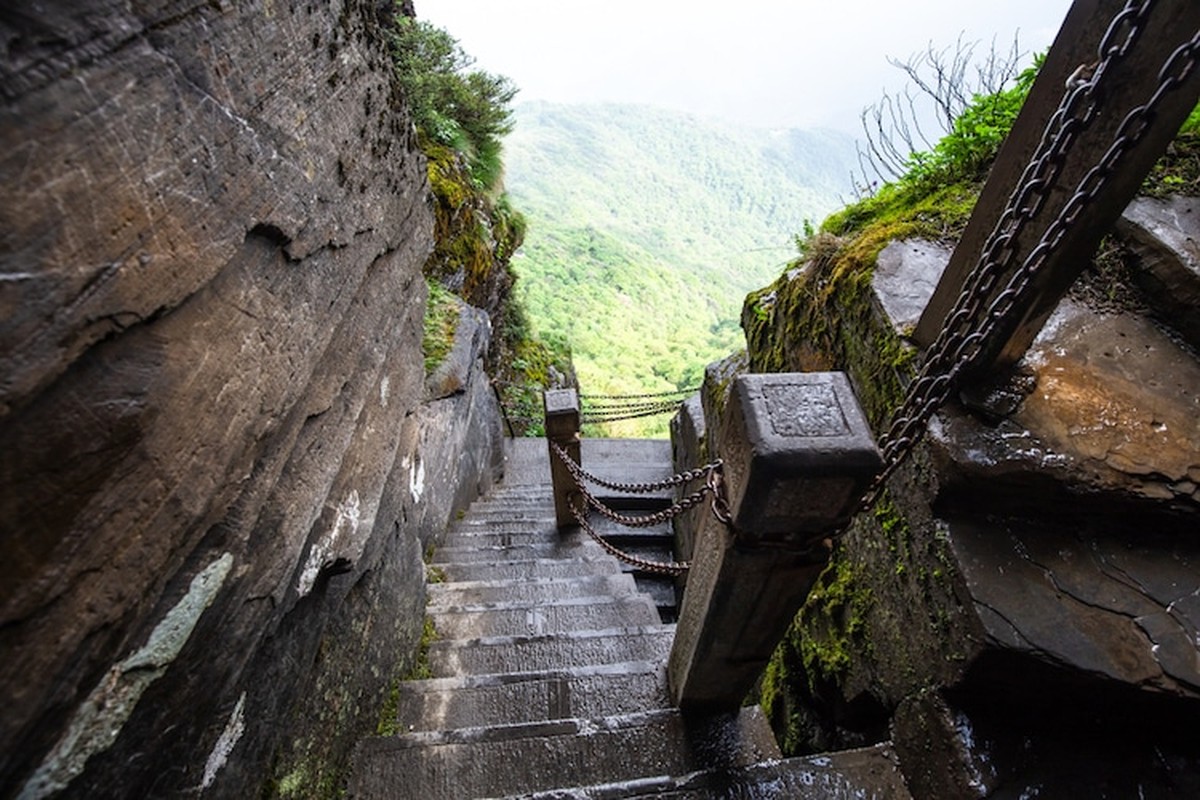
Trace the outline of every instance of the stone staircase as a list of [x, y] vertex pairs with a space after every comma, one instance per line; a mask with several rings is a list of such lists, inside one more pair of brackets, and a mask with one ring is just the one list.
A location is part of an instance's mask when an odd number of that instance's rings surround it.
[[[397, 715], [401, 735], [366, 739], [357, 750], [349, 797], [367, 799], [506, 797], [555, 798], [908, 797], [887, 746], [812, 758], [784, 760], [760, 709], [750, 706], [733, 715], [683, 716], [669, 701], [665, 668], [673, 635], [674, 591], [669, 579], [631, 573], [578, 530], [560, 535], [555, 526], [545, 440], [512, 440], [503, 483], [456, 522], [432, 560], [428, 610], [438, 635], [427, 654], [432, 678], [403, 683]], [[664, 441], [585, 441], [582, 459], [588, 470], [625, 482], [653, 481], [670, 474], [670, 445]], [[602, 525], [603, 533], [628, 537], [621, 544], [644, 557], [670, 560], [670, 530], [621, 534]], [[637, 499], [610, 495], [607, 501], [631, 514], [669, 502], [667, 496]]]

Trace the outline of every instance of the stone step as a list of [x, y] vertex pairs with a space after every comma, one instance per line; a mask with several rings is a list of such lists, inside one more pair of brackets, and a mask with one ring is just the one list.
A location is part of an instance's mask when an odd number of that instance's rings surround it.
[[479, 502], [487, 502], [495, 500], [535, 501], [544, 501], [550, 504], [552, 495], [550, 477], [547, 472], [544, 483], [510, 486], [502, 483], [495, 486], [480, 498]]
[[482, 637], [468, 640], [439, 639], [431, 643], [428, 653], [429, 666], [433, 677], [445, 677], [554, 670], [614, 663], [644, 661], [648, 662], [663, 661], [668, 657], [674, 636], [674, 625], [646, 625], [535, 636]]
[[529, 601], [443, 607], [429, 611], [438, 636], [455, 639], [495, 636], [522, 635], [529, 636], [583, 630], [601, 630], [615, 627], [648, 625], [661, 622], [654, 602], [647, 595], [636, 594], [626, 597], [599, 596], [570, 598], [551, 605], [540, 605]]
[[[457, 528], [448, 535], [443, 547], [467, 547], [524, 545], [535, 544], [578, 544], [588, 540], [587, 534], [578, 528], [573, 528], [561, 533], [552, 527], [541, 529], [529, 526], [481, 525]], [[664, 525], [645, 528], [630, 528], [607, 520], [605, 525], [593, 525], [593, 529], [602, 537], [618, 546], [631, 545], [649, 545], [671, 550], [674, 541], [672, 532]]]
[[649, 596], [661, 613], [666, 609], [676, 609], [677, 601], [673, 578], [653, 575], [639, 575], [634, 579], [637, 590]]
[[590, 541], [578, 540], [560, 542], [524, 544], [474, 546], [451, 545], [436, 549], [431, 564], [438, 565], [456, 563], [486, 562], [491, 563], [513, 560], [596, 557], [603, 554], [603, 550], [596, 544]]
[[555, 534], [559, 532], [554, 522], [553, 512], [550, 516], [534, 515], [517, 516], [510, 513], [496, 513], [496, 515], [482, 513], [478, 515], [473, 511], [450, 526], [450, 534], [460, 530], [466, 533], [477, 533], [481, 530], [496, 528], [503, 530], [519, 530], [530, 529], [543, 531], [547, 534]]
[[499, 561], [444, 562], [432, 565], [440, 576], [447, 582], [493, 581], [499, 580], [547, 579], [615, 574], [623, 571], [620, 562], [596, 548], [577, 558], [535, 558]]
[[728, 798], [786, 798], [790, 800], [912, 800], [898, 767], [890, 744], [884, 743], [873, 747], [760, 763], [748, 767], [728, 770], [708, 769], [681, 776], [663, 776], [584, 787], [577, 786], [520, 794], [523, 800], [623, 800], [635, 798], [660, 797], [672, 800], [724, 800]]
[[534, 507], [527, 503], [482, 504], [476, 501], [465, 516], [455, 521], [452, 527], [457, 528], [493, 524], [526, 525], [555, 527], [554, 506]]
[[660, 661], [608, 664], [538, 672], [497, 674], [403, 682], [400, 692], [397, 719], [411, 730], [428, 731], [573, 718], [611, 716], [670, 706], [664, 663]]
[[512, 525], [504, 523], [461, 525], [448, 532], [443, 547], [472, 547], [519, 544], [534, 544], [577, 543], [583, 539], [578, 531], [570, 530], [560, 533], [551, 522], [541, 527], [530, 525]]
[[548, 603], [572, 598], [605, 595], [616, 597], [633, 595], [639, 589], [631, 575], [615, 573], [603, 575], [589, 575], [581, 577], [547, 578], [459, 582], [428, 585], [428, 610], [432, 611], [447, 607], [502, 602], [538, 601]]
[[373, 737], [362, 741], [356, 750], [349, 794], [359, 800], [391, 800], [484, 797], [541, 791], [560, 787], [624, 781], [660, 775], [686, 774], [719, 764], [734, 769], [780, 757], [774, 738], [758, 707], [750, 707], [733, 715], [696, 719], [672, 709], [608, 717], [566, 719], [546, 722], [413, 733], [392, 737]]

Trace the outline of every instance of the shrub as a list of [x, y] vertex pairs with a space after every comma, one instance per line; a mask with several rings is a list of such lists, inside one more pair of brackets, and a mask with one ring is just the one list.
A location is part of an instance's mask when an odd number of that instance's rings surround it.
[[501, 138], [512, 130], [511, 102], [517, 90], [507, 78], [471, 68], [474, 61], [447, 32], [429, 23], [398, 14], [391, 38], [396, 72], [419, 134], [432, 142], [450, 147], [466, 156], [472, 176], [480, 189], [491, 190], [498, 186], [502, 175]]

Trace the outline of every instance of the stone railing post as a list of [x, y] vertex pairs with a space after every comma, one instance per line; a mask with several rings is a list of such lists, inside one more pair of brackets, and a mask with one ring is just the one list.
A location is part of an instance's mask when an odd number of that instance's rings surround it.
[[709, 420], [709, 432], [718, 429], [717, 450], [724, 463], [724, 478], [731, 521], [728, 525], [707, 514], [699, 529], [668, 668], [672, 698], [679, 707], [728, 712], [740, 706], [798, 611], [828, 559], [828, 535], [844, 526], [854, 513], [863, 492], [880, 467], [880, 458], [867, 423], [844, 373], [744, 374], [736, 378], [722, 421]]
[[576, 523], [570, 507], [571, 497], [577, 490], [574, 479], [553, 448], [553, 443], [561, 446], [576, 463], [580, 463], [580, 406], [577, 392], [573, 389], [548, 390], [544, 393], [545, 429], [548, 444], [551, 475], [557, 525], [560, 529]]

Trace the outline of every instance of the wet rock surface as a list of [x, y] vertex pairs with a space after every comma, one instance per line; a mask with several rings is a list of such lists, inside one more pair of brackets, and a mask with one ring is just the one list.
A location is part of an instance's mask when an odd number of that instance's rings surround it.
[[950, 408], [931, 428], [935, 452], [947, 461], [944, 481], [948, 494], [1003, 496], [1028, 508], [1044, 504], [1051, 515], [1063, 494], [1088, 495], [1093, 500], [1072, 512], [1089, 517], [1139, 509], [1158, 515], [1165, 511], [1187, 520], [1200, 511], [1195, 477], [1200, 467], [1200, 363], [1145, 318], [1130, 314], [1097, 313], [1069, 300], [1062, 302], [1023, 362], [1035, 386], [1012, 416], [992, 426]]
[[[989, 412], [984, 415], [951, 401], [934, 417], [926, 441], [894, 476], [872, 514], [857, 518], [772, 664], [795, 690], [769, 707], [793, 723], [791, 747], [828, 748], [891, 737], [910, 790], [921, 797], [1029, 797], [1081, 792], [1098, 796], [1187, 796], [1200, 779], [1200, 750], [1176, 732], [1200, 706], [1200, 654], [1196, 610], [1200, 581], [1196, 460], [1200, 450], [1200, 365], [1183, 332], [1173, 301], [1188, 294], [1195, 257], [1194, 199], [1136, 202], [1125, 216], [1137, 235], [1147, 308], [1092, 307], [1083, 299], [1063, 301], [1015, 373], [969, 398]], [[884, 249], [872, 280], [871, 314], [840, 307], [830, 312], [831, 342], [856, 333], [842, 320], [872, 318], [870, 330], [905, 331], [920, 313], [925, 276], [940, 273], [935, 245], [901, 242]], [[1169, 264], [1151, 265], [1149, 252], [1168, 253]], [[1173, 290], [1147, 289], [1169, 273]], [[771, 362], [752, 349], [751, 363]]]
[[1134, 273], [1135, 281], [1157, 311], [1156, 316], [1179, 332], [1193, 348], [1200, 347], [1200, 198], [1174, 196], [1166, 199], [1137, 198], [1124, 212], [1116, 227], [1117, 231], [1130, 246], [1140, 262], [1140, 269]]

